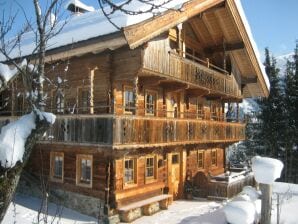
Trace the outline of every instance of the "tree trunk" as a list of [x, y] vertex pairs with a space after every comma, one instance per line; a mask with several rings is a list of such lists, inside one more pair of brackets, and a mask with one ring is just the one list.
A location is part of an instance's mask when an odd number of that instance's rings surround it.
[[271, 218], [272, 200], [272, 185], [264, 184], [260, 183], [259, 186], [262, 193], [262, 199], [261, 216], [261, 224], [270, 224], [271, 222]]
[[17, 162], [17, 164], [12, 168], [7, 169], [0, 167], [0, 223], [1, 223], [3, 219], [13, 197], [18, 184], [21, 173], [28, 160], [32, 150], [35, 144], [49, 127], [49, 124], [45, 119], [40, 121], [37, 115], [36, 122], [36, 129], [34, 129], [28, 138], [25, 145], [25, 151], [23, 157], [23, 162]]

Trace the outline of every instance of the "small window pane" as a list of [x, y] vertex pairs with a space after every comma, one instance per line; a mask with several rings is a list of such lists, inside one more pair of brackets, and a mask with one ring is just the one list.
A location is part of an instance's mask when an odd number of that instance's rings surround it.
[[204, 168], [204, 152], [200, 151], [198, 153], [198, 168]]
[[154, 158], [152, 157], [148, 158], [146, 160], [146, 174], [145, 172], [146, 178], [154, 178]]
[[146, 112], [147, 114], [151, 114], [154, 115], [155, 113], [156, 98], [156, 94], [148, 92], [146, 94]]
[[87, 159], [82, 159], [81, 162], [81, 176], [80, 178], [81, 182], [90, 183], [91, 179], [91, 160]]
[[125, 160], [125, 166], [124, 181], [126, 183], [134, 183], [134, 160], [132, 159], [127, 159], [129, 160]]
[[63, 157], [61, 156], [55, 156], [54, 161], [54, 177], [57, 178], [62, 179], [63, 165]]
[[212, 150], [211, 155], [211, 159], [212, 165], [216, 166], [217, 164], [217, 151], [216, 150]]
[[135, 111], [135, 95], [132, 88], [126, 88], [124, 92], [124, 106], [125, 112], [130, 112], [134, 113]]
[[178, 164], [179, 162], [179, 155], [178, 154], [174, 154], [173, 156], [172, 154], [172, 164]]

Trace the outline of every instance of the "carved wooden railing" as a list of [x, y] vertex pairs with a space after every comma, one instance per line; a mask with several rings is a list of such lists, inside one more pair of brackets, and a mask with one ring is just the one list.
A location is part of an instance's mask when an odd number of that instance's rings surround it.
[[186, 58], [180, 56], [176, 53], [170, 52], [166, 53], [161, 51], [154, 50], [150, 48], [146, 50], [144, 57], [144, 70], [150, 71], [171, 77], [180, 80], [194, 84], [201, 88], [209, 90], [213, 92], [238, 98], [242, 97], [240, 87], [235, 80], [234, 76], [228, 74], [219, 68], [207, 62], [200, 59], [195, 60], [190, 60]]
[[197, 143], [220, 142], [231, 142], [245, 140], [245, 124], [240, 123], [213, 121], [190, 119], [160, 118], [129, 116], [101, 115], [58, 115], [55, 123], [51, 130], [45, 136], [44, 140], [51, 141], [81, 143], [106, 144], [108, 145], [119, 146], [134, 144], [150, 145], [153, 144], [184, 144]]

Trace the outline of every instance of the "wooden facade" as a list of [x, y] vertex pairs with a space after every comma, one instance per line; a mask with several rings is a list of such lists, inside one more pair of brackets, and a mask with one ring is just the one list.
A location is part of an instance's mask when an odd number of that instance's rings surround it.
[[[254, 89], [258, 89], [256, 95], [267, 95], [263, 81], [259, 80], [248, 88], [246, 83], [252, 74], [259, 78], [259, 68], [255, 67], [251, 46], [243, 36], [243, 27], [239, 30], [239, 15], [235, 15], [235, 6], [232, 0], [224, 1], [192, 1], [179, 13], [170, 10], [157, 18], [146, 20], [141, 25], [149, 30], [141, 29], [138, 24], [126, 27], [123, 32], [129, 43], [117, 49], [98, 52], [87, 52], [93, 43], [77, 49], [78, 54], [74, 55], [73, 50], [69, 50], [69, 58], [64, 57], [60, 51], [48, 52], [47, 77], [50, 82], [43, 88], [47, 92], [46, 109], [58, 115], [55, 123], [35, 148], [27, 169], [38, 176], [42, 165], [43, 175], [49, 178], [51, 187], [99, 198], [105, 202], [107, 216], [118, 214], [135, 209], [137, 204], [144, 206], [158, 202], [160, 208], [165, 208], [165, 198], [167, 204], [172, 199], [184, 198], [188, 180], [201, 191], [213, 186], [210, 176], [222, 175], [225, 171], [225, 149], [228, 145], [245, 139], [245, 125], [239, 116], [239, 108], [235, 108], [234, 119], [227, 117], [225, 103], [240, 103], [244, 97], [255, 95]], [[2, 109], [3, 121], [27, 112], [25, 92], [22, 88], [20, 80], [15, 80], [10, 89], [11, 100], [6, 108]], [[231, 197], [230, 186], [226, 181], [220, 192], [227, 192], [216, 196]], [[165, 25], [153, 32], [157, 23]], [[171, 195], [161, 199], [160, 195]], [[123, 220], [130, 221], [124, 215]], [[210, 196], [205, 191], [204, 196]]]

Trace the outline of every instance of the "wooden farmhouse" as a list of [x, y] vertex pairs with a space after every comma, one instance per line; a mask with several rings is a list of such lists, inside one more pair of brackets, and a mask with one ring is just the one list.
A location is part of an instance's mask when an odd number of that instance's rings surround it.
[[[230, 170], [225, 161], [226, 148], [230, 145], [245, 139], [245, 125], [239, 116], [239, 106], [234, 107], [234, 117], [227, 116], [227, 104], [239, 105], [244, 98], [260, 96], [264, 97], [268, 96], [269, 88], [266, 76], [259, 61], [257, 51], [240, 4], [238, 0], [181, 0], [172, 2], [170, 7], [149, 15], [115, 15], [114, 21], [120, 23], [120, 30], [111, 25], [100, 12], [73, 6], [67, 7], [76, 13], [50, 46], [46, 58], [47, 81], [43, 88], [47, 94], [46, 103], [46, 110], [57, 114], [56, 122], [36, 146], [26, 170], [36, 177], [43, 176], [49, 189], [64, 200], [64, 205], [94, 216], [104, 215], [107, 223], [116, 223], [120, 220], [129, 222], [143, 215], [149, 215], [161, 209], [165, 209], [174, 200], [192, 196], [220, 199], [229, 198], [239, 192], [243, 186], [254, 182], [248, 171]], [[8, 105], [1, 110], [3, 120], [29, 112], [21, 82], [15, 81], [9, 90], [1, 95], [1, 104], [7, 95], [12, 96]]]

